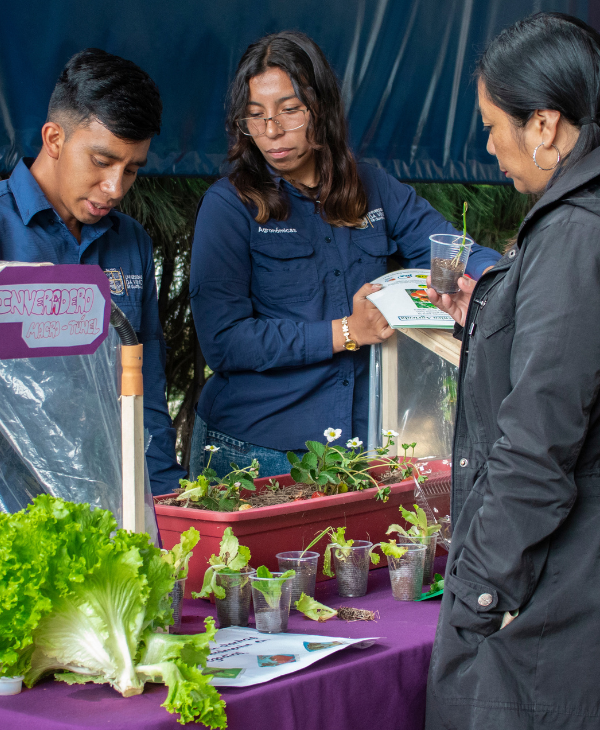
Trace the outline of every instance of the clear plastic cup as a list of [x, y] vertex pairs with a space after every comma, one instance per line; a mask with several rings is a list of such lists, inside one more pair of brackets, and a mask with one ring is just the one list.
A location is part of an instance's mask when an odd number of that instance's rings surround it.
[[416, 544], [420, 544], [426, 547], [423, 575], [423, 584], [430, 584], [433, 582], [434, 572], [434, 563], [439, 533], [437, 532], [429, 536], [412, 538]]
[[370, 557], [370, 552], [373, 545], [370, 541], [355, 540], [352, 546], [343, 548], [333, 547], [332, 549], [335, 574], [337, 579], [338, 595], [342, 597], [357, 597], [364, 596], [367, 591]]
[[278, 566], [281, 573], [291, 569], [295, 570], [295, 575], [292, 581], [291, 604], [291, 609], [295, 611], [295, 603], [303, 593], [310, 597], [314, 597], [316, 584], [317, 568], [319, 553], [315, 552], [289, 551], [277, 554]]
[[174, 625], [169, 626], [169, 633], [178, 634], [181, 630], [182, 618], [183, 602], [185, 587], [185, 579], [175, 581], [174, 587], [169, 595], [170, 595], [172, 603]]
[[423, 581], [423, 571], [427, 546], [409, 542], [404, 543], [397, 543], [397, 547], [407, 548], [407, 552], [400, 558], [387, 557], [393, 597], [399, 601], [413, 601], [421, 597]]
[[434, 234], [429, 237], [431, 242], [431, 286], [438, 294], [459, 292], [458, 279], [464, 274], [473, 242], [467, 235], [463, 246], [463, 236], [452, 234]]
[[255, 574], [255, 569], [246, 568], [236, 574], [217, 573], [216, 583], [225, 590], [225, 598], [221, 599], [215, 596], [219, 628], [225, 628], [231, 626], [248, 626], [250, 604], [252, 593], [249, 577]]
[[[257, 631], [264, 633], [279, 633], [287, 631], [293, 578], [291, 577], [285, 580], [278, 591], [276, 579], [281, 578], [282, 572], [272, 573], [273, 578], [259, 578], [256, 574], [249, 576], [252, 587], [252, 596], [256, 626]], [[268, 597], [260, 590], [256, 588], [257, 582], [271, 584], [272, 588]]]

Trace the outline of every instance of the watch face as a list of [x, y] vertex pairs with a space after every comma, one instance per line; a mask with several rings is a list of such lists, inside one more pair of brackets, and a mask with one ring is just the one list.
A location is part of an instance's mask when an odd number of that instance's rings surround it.
[[344, 343], [344, 348], [350, 351], [355, 351], [359, 349], [359, 348], [356, 342], [350, 339]]

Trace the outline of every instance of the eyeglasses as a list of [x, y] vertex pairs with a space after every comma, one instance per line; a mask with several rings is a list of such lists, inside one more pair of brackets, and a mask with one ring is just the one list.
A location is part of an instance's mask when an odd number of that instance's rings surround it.
[[237, 120], [238, 125], [243, 134], [254, 137], [263, 136], [267, 131], [267, 123], [272, 120], [282, 131], [292, 131], [300, 128], [304, 126], [306, 122], [305, 114], [309, 110], [299, 110], [283, 111], [278, 114], [268, 118], [256, 117], [250, 117]]

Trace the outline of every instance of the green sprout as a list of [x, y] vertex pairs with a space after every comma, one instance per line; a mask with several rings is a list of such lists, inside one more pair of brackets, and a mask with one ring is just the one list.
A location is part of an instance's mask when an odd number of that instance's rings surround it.
[[463, 221], [463, 236], [461, 244], [459, 249], [457, 253], [454, 257], [451, 262], [451, 266], [455, 268], [459, 265], [460, 259], [465, 247], [466, 243], [466, 215], [468, 208], [468, 203], [465, 201], [463, 204], [463, 211], [462, 215]]

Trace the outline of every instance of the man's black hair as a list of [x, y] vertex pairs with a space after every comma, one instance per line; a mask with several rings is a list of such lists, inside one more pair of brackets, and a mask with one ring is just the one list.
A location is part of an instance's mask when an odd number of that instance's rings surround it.
[[65, 131], [69, 134], [71, 125], [85, 124], [97, 120], [116, 136], [122, 139], [136, 141], [146, 140], [160, 133], [162, 105], [158, 88], [149, 75], [131, 61], [95, 48], [87, 48], [76, 54], [68, 61], [58, 80], [51, 97], [48, 110], [48, 121], [55, 121], [66, 127]]

